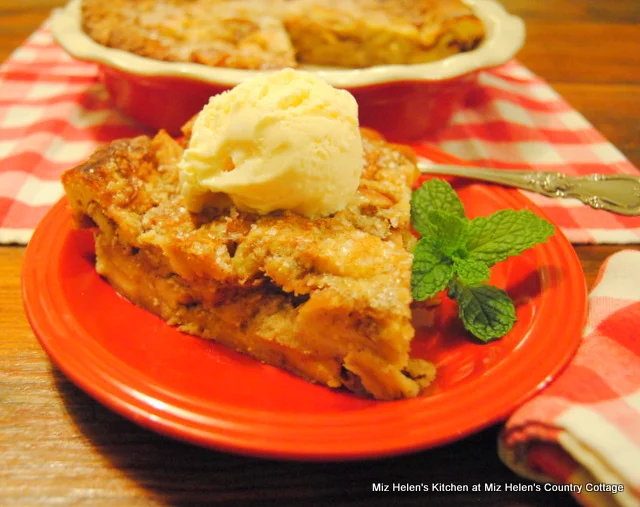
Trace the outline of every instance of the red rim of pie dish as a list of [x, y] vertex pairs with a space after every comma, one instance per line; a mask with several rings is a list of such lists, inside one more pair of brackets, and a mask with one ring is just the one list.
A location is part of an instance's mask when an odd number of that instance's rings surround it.
[[[113, 289], [97, 275], [85, 253], [70, 249], [75, 237], [88, 231], [73, 231], [65, 198], [52, 208], [35, 232], [26, 251], [22, 276], [25, 310], [36, 336], [52, 360], [70, 380], [109, 408], [144, 427], [196, 445], [253, 456], [306, 460], [336, 460], [376, 458], [418, 451], [451, 442], [506, 418], [515, 408], [542, 389], [561, 372], [579, 346], [586, 315], [586, 287], [582, 269], [573, 248], [559, 230], [552, 239], [516, 259], [504, 262], [500, 272], [505, 281], [522, 274], [540, 290], [531, 292], [521, 307], [524, 322], [503, 339], [508, 346], [508, 355], [500, 356], [503, 345], [468, 343], [441, 353], [442, 364], [460, 359], [465, 365], [465, 354], [481, 354], [480, 370], [465, 380], [450, 380], [460, 372], [442, 367], [450, 386], [412, 399], [389, 402], [376, 402], [308, 383], [272, 367], [261, 364], [206, 341], [184, 335], [122, 298], [113, 298]], [[485, 200], [484, 207], [526, 208], [543, 215], [529, 200], [516, 191], [454, 180], [466, 205]], [[125, 331], [145, 341], [145, 348], [124, 345], [113, 322], [118, 312], [132, 315]], [[438, 162], [461, 163], [456, 158], [423, 148], [419, 154]], [[218, 394], [203, 395], [202, 379], [210, 379]], [[162, 341], [166, 335], [175, 348], [176, 363]], [[192, 371], [199, 363], [220, 369], [207, 372]], [[164, 353], [169, 359], [163, 364], [147, 366]], [[87, 333], [88, 320], [105, 324]], [[484, 369], [494, 352], [499, 359]], [[95, 288], [95, 306], [87, 301]], [[110, 303], [100, 308], [101, 297]]]

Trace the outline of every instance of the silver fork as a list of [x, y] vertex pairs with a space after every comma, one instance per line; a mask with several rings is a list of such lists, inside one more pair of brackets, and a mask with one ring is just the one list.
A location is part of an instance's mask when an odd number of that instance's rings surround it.
[[575, 198], [596, 209], [601, 209], [628, 216], [640, 216], [640, 177], [624, 174], [609, 175], [595, 174], [579, 177], [570, 176], [561, 173], [518, 170], [491, 169], [478, 167], [435, 164], [431, 165], [419, 162], [418, 167], [421, 173], [459, 176], [467, 178], [486, 181], [523, 189], [542, 194], [550, 197]]

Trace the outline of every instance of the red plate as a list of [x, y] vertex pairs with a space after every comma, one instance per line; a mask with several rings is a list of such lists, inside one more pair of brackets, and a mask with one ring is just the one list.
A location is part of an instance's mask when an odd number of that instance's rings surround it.
[[[71, 380], [109, 408], [152, 430], [199, 445], [251, 455], [312, 460], [370, 458], [417, 451], [459, 439], [505, 417], [554, 378], [568, 362], [579, 345], [586, 314], [586, 289], [581, 267], [573, 249], [559, 230], [550, 241], [493, 268], [492, 282], [506, 289], [516, 303], [518, 322], [504, 339], [483, 346], [467, 338], [448, 299], [437, 310], [436, 324], [429, 332], [419, 331], [414, 343], [414, 354], [435, 361], [439, 375], [432, 391], [417, 398], [393, 402], [376, 402], [308, 383], [282, 371], [259, 363], [216, 344], [178, 332], [158, 318], [123, 299], [94, 271], [93, 239], [89, 232], [70, 229], [70, 217], [63, 199], [49, 213], [37, 229], [26, 251], [23, 270], [23, 293], [26, 311], [35, 333], [50, 357]], [[525, 197], [514, 191], [455, 180], [455, 186], [470, 216], [487, 215], [502, 208], [528, 208], [540, 213]], [[452, 162], [449, 156], [427, 153], [441, 162]]]

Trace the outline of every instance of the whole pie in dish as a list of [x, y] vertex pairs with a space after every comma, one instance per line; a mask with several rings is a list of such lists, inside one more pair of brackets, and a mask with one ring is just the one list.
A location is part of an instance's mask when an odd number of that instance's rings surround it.
[[333, 387], [342, 387], [383, 400], [415, 396], [435, 378], [434, 366], [424, 360], [409, 358], [412, 337], [410, 275], [412, 261], [409, 206], [412, 185], [417, 175], [414, 155], [405, 148], [387, 143], [373, 132], [362, 129], [365, 161], [358, 190], [344, 210], [325, 218], [310, 219], [287, 211], [258, 215], [231, 208], [189, 213], [179, 190], [177, 164], [192, 133], [188, 124], [180, 142], [161, 132], [152, 138], [144, 136], [114, 142], [96, 151], [87, 162], [64, 173], [63, 182], [77, 226], [95, 228], [96, 268], [119, 293], [185, 332], [213, 340], [306, 379]]
[[484, 39], [484, 27], [471, 8], [459, 0], [148, 0], [82, 0], [82, 23], [84, 31], [100, 44], [160, 60], [194, 62], [212, 66], [245, 69], [266, 69], [295, 67], [301, 64], [346, 67], [364, 67], [385, 64], [411, 64], [429, 62], [475, 48]]

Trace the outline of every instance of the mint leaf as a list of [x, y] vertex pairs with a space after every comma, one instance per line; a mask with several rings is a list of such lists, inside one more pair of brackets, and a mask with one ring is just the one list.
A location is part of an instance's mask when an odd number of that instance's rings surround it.
[[466, 329], [481, 340], [486, 342], [503, 336], [511, 330], [516, 320], [514, 304], [506, 292], [496, 287], [484, 284], [469, 286], [457, 283], [456, 291], [452, 291], [455, 295], [459, 309], [459, 315]]
[[469, 221], [465, 218], [461, 218], [453, 214], [437, 210], [433, 210], [428, 213], [427, 217], [431, 225], [430, 234], [431, 239], [438, 245], [443, 253], [450, 256], [459, 250], [465, 251], [465, 245], [468, 237], [467, 228]]
[[423, 185], [414, 191], [411, 198], [411, 218], [415, 230], [422, 235], [428, 235], [430, 232], [430, 224], [428, 216], [429, 212], [437, 210], [443, 212], [452, 214], [461, 218], [465, 218], [464, 207], [458, 196], [449, 183], [441, 179], [434, 178], [423, 183]]
[[457, 276], [466, 284], [473, 285], [488, 280], [490, 276], [490, 269], [485, 263], [471, 259], [454, 256], [454, 269]]
[[481, 217], [473, 219], [469, 225], [467, 247], [469, 254], [468, 259], [483, 262], [490, 266], [505, 259], [510, 256], [517, 255], [539, 243], [546, 241], [554, 232], [554, 226], [529, 210], [501, 210], [485, 218]]
[[414, 258], [411, 279], [411, 286], [413, 298], [417, 301], [421, 301], [430, 298], [445, 288], [447, 284], [453, 275], [453, 262], [446, 256], [432, 243], [428, 239], [424, 238], [419, 240], [413, 251]]

